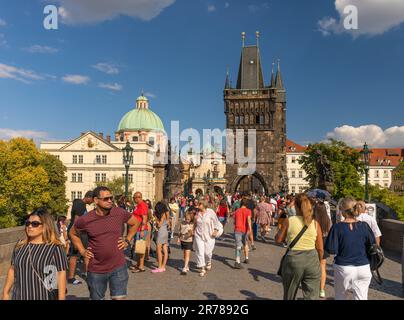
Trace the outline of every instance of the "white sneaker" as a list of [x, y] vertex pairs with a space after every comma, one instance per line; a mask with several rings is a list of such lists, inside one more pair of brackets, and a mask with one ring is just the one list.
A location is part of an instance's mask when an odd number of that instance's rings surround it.
[[209, 271], [213, 268], [212, 267], [211, 263], [208, 263], [206, 266], [206, 270]]

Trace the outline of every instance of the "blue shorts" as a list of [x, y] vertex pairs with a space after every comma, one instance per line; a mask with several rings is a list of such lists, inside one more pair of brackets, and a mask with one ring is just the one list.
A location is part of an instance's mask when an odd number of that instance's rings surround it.
[[87, 278], [87, 282], [90, 293], [90, 300], [104, 300], [108, 284], [109, 284], [110, 293], [111, 299], [121, 299], [126, 298], [127, 294], [128, 274], [126, 264], [121, 267], [119, 267], [111, 272], [107, 273], [98, 273], [88, 272]]
[[247, 234], [245, 233], [240, 232], [236, 232], [234, 233], [236, 244], [236, 248], [240, 248], [247, 245]]
[[141, 239], [146, 240], [148, 232], [149, 231], [144, 230], [146, 231], [142, 231], [144, 232], [144, 236], [142, 239], [140, 236], [140, 232], [137, 232], [135, 236], [135, 240], [139, 240]]

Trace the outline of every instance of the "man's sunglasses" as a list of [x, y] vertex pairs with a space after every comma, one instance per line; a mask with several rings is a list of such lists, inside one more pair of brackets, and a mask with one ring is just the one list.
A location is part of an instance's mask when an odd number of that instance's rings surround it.
[[42, 223], [38, 221], [31, 221], [27, 220], [26, 222], [25, 220], [25, 227], [29, 227], [31, 224], [33, 228], [36, 228], [40, 226], [41, 224], [42, 226]]
[[106, 202], [110, 200], [111, 201], [113, 201], [113, 198], [115, 197], [111, 196], [110, 197], [98, 198], [98, 199]]

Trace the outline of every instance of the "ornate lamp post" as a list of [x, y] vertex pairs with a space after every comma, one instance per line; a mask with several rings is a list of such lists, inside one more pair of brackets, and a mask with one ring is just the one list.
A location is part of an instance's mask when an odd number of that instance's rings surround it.
[[361, 152], [361, 153], [363, 156], [363, 158], [365, 166], [365, 201], [367, 202], [369, 201], [368, 186], [368, 175], [369, 171], [370, 155], [372, 152], [373, 151], [369, 150], [368, 146], [365, 141], [365, 143], [363, 149]]
[[133, 157], [133, 150], [134, 150], [130, 145], [129, 141], [127, 141], [126, 146], [122, 149], [123, 155], [123, 160], [125, 167], [126, 172], [125, 179], [125, 196], [127, 199], [128, 195], [128, 175], [130, 164], [132, 163]]

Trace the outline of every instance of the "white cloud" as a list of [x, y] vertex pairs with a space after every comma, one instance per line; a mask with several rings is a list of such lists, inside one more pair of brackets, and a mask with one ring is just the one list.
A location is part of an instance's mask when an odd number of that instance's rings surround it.
[[270, 8], [269, 3], [266, 2], [259, 5], [252, 4], [248, 5], [248, 10], [251, 12], [249, 13], [254, 13], [254, 14], [262, 10], [266, 10]]
[[32, 47], [26, 48], [24, 50], [29, 52], [32, 53], [38, 53], [51, 54], [55, 53], [59, 51], [59, 49], [47, 46], [35, 45], [30, 46]]
[[[339, 16], [339, 22], [336, 18], [325, 17], [318, 22], [318, 29], [323, 35], [338, 34], [345, 32], [350, 33], [355, 37], [362, 35], [380, 35], [403, 23], [404, 23], [404, 1], [400, 0], [335, 0], [335, 6]], [[358, 30], [346, 30], [343, 26], [344, 19], [348, 16], [344, 12], [344, 8], [349, 5], [355, 5], [358, 9]]]
[[208, 9], [207, 7], [208, 11], [208, 12], [212, 12], [216, 11], [216, 9], [215, 5], [208, 5]]
[[99, 83], [99, 85], [97, 85], [101, 88], [108, 89], [115, 91], [121, 91], [123, 89], [122, 85], [121, 85], [117, 83], [112, 84], [108, 83]]
[[5, 38], [4, 34], [0, 34], [0, 47], [7, 47], [7, 42]]
[[87, 84], [90, 80], [91, 79], [87, 76], [79, 75], [67, 75], [62, 78], [62, 79], [64, 82], [78, 85]]
[[7, 79], [12, 79], [26, 83], [31, 83], [30, 80], [43, 80], [44, 78], [45, 77], [41, 76], [30, 70], [23, 69], [8, 65], [0, 63], [0, 78]]
[[92, 67], [98, 70], [107, 74], [117, 74], [119, 73], [119, 69], [114, 65], [109, 63], [99, 63], [95, 65]]
[[230, 3], [228, 1], [227, 3], [226, 1], [225, 6], [226, 9], [230, 7]]
[[158, 97], [154, 94], [149, 92], [147, 92], [143, 94], [145, 95], [143, 96], [147, 96], [146, 97], [154, 99]]
[[0, 140], [8, 140], [19, 137], [23, 137], [25, 138], [32, 139], [35, 141], [37, 141], [45, 139], [49, 136], [47, 132], [28, 130], [17, 130], [4, 128], [0, 128]]
[[59, 13], [64, 23], [72, 24], [95, 23], [113, 19], [121, 15], [123, 15], [147, 21], [151, 20], [156, 17], [166, 8], [172, 5], [176, 0], [96, 0], [55, 0], [62, 5], [59, 9]]
[[353, 147], [359, 147], [363, 146], [365, 142], [371, 147], [404, 147], [404, 126], [397, 126], [391, 127], [385, 130], [376, 125], [366, 125], [355, 127], [347, 125], [343, 125], [343, 126], [335, 128], [332, 132], [327, 133], [327, 138], [332, 138], [337, 140], [341, 140], [345, 142], [349, 145]]
[[0, 27], [3, 27], [7, 25], [6, 21], [0, 18]]

